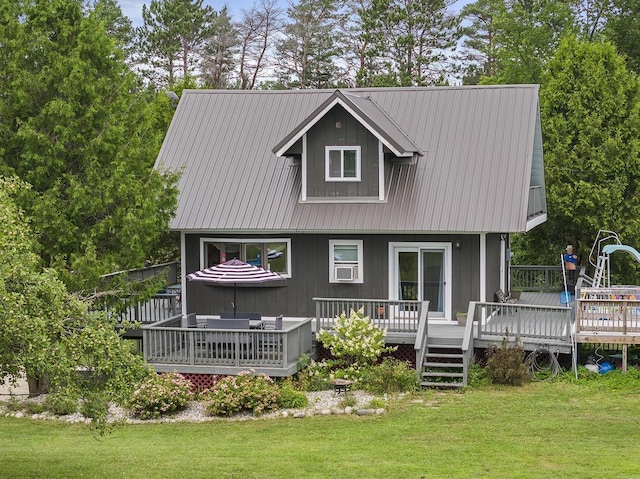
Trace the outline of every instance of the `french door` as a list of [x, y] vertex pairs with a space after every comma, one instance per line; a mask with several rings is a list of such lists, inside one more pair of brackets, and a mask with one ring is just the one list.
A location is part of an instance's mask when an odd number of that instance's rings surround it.
[[390, 299], [429, 301], [429, 318], [451, 319], [450, 309], [451, 301], [451, 243], [390, 243], [390, 288], [389, 295]]

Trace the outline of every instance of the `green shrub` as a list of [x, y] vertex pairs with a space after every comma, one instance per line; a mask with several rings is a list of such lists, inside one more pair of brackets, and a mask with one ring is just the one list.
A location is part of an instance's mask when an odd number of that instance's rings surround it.
[[488, 348], [486, 352], [487, 361], [486, 368], [486, 372], [487, 376], [492, 383], [497, 384], [516, 386], [522, 385], [529, 381], [530, 377], [524, 362], [525, 356], [523, 348], [518, 340], [514, 346], [509, 345], [505, 335], [499, 348], [495, 344]]
[[40, 402], [34, 401], [27, 401], [26, 404], [26, 409], [27, 413], [32, 414], [41, 414], [45, 410], [44, 406], [45, 405]]
[[370, 409], [382, 409], [386, 408], [387, 404], [387, 403], [384, 399], [380, 398], [372, 398], [365, 406], [365, 408]]
[[488, 381], [487, 374], [485, 368], [476, 361], [475, 360], [470, 363], [468, 370], [468, 387], [480, 387], [486, 385]]
[[294, 382], [297, 389], [304, 391], [320, 391], [330, 389], [331, 370], [335, 367], [336, 361], [330, 360], [326, 360], [318, 362], [310, 359], [307, 361], [301, 362], [299, 366], [300, 370], [295, 376]]
[[415, 371], [407, 362], [392, 358], [385, 358], [380, 364], [370, 367], [363, 371], [360, 382], [359, 387], [364, 390], [371, 393], [376, 394], [394, 393], [412, 391], [416, 390], [418, 386], [418, 379]]
[[97, 392], [86, 396], [80, 407], [80, 412], [84, 417], [92, 419], [94, 425], [101, 424], [106, 424], [108, 414], [109, 402], [104, 395]]
[[296, 390], [289, 386], [285, 386], [280, 388], [280, 396], [277, 402], [277, 407], [284, 409], [297, 409], [306, 407], [308, 404], [308, 400], [307, 396], [304, 392]]
[[4, 405], [7, 411], [12, 412], [20, 411], [24, 409], [25, 407], [25, 402], [20, 400], [19, 399], [15, 397], [11, 397]]
[[67, 390], [62, 389], [50, 394], [49, 394], [44, 403], [44, 408], [53, 414], [58, 416], [65, 415], [70, 415], [76, 413], [78, 410], [78, 396]]
[[360, 367], [372, 364], [384, 353], [397, 349], [392, 347], [385, 347], [386, 330], [378, 327], [370, 321], [369, 317], [364, 315], [364, 309], [357, 311], [351, 310], [348, 318], [345, 313], [337, 317], [331, 332], [322, 329], [316, 333], [316, 340], [327, 348], [336, 359], [342, 360], [345, 365], [352, 365], [356, 367]]
[[193, 398], [191, 391], [191, 383], [180, 374], [174, 373], [157, 374], [153, 373], [148, 376], [134, 393], [129, 405], [135, 415], [141, 419], [157, 419], [163, 414], [169, 413], [182, 408]]
[[355, 407], [357, 404], [357, 400], [354, 396], [347, 394], [341, 400], [339, 404], [339, 407], [343, 408], [343, 409], [347, 407]]
[[277, 386], [271, 378], [263, 374], [254, 375], [254, 371], [244, 371], [235, 376], [228, 376], [220, 379], [212, 389], [202, 395], [207, 402], [207, 410], [210, 415], [219, 416], [229, 416], [243, 410], [250, 410], [256, 415], [262, 414], [267, 410], [277, 408], [280, 392]]

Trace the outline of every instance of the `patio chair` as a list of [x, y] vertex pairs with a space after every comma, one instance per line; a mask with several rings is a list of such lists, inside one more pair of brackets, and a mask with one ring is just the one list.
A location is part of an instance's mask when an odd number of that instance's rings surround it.
[[[231, 360], [236, 357], [236, 332], [213, 332], [206, 335], [207, 350], [216, 355], [219, 359]], [[223, 319], [209, 318], [206, 325], [207, 329], [224, 330], [245, 330], [249, 331], [249, 319]], [[249, 339], [240, 342], [240, 346], [244, 349], [248, 349], [252, 347], [251, 336]]]
[[187, 328], [197, 328], [198, 324], [197, 323], [197, 318], [196, 313], [191, 313], [186, 316], [187, 324]]
[[264, 329], [271, 330], [282, 330], [283, 326], [283, 315], [279, 315], [281, 316], [276, 317], [274, 321], [275, 322], [265, 322], [265, 324]]

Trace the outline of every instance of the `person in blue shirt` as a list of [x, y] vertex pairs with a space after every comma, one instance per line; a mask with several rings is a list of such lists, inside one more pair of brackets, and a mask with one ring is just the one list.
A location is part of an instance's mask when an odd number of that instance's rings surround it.
[[578, 261], [579, 260], [578, 256], [574, 253], [572, 245], [567, 245], [565, 254], [563, 256], [564, 265], [567, 272], [568, 278], [568, 283], [575, 287], [576, 281], [576, 273]]

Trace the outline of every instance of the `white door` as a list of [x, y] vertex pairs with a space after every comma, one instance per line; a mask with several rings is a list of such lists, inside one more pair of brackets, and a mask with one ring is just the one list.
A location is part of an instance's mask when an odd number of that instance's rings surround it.
[[429, 318], [452, 319], [450, 312], [451, 298], [451, 243], [390, 243], [390, 288], [389, 295], [390, 299], [407, 300], [429, 301]]

